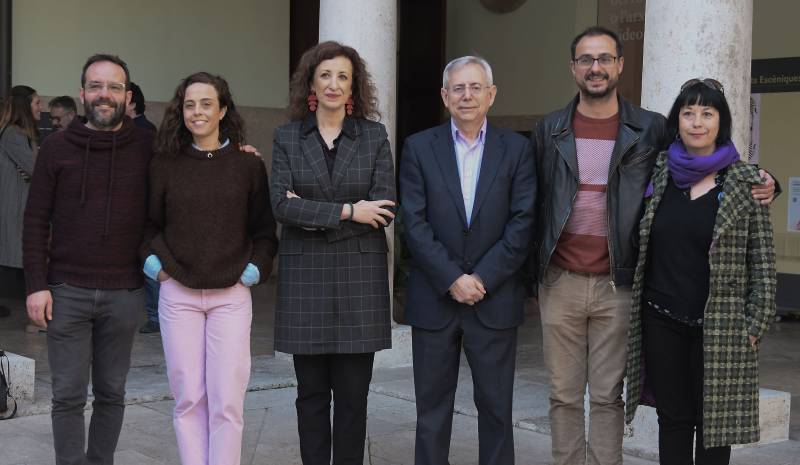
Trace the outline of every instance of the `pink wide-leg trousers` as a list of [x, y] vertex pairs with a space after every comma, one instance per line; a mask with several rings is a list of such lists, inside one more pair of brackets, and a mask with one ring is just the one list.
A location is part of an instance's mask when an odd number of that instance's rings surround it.
[[159, 302], [159, 319], [170, 387], [176, 402], [173, 419], [182, 465], [240, 465], [244, 398], [250, 375], [250, 335], [252, 316], [252, 303], [250, 289], [238, 283], [232, 287], [221, 289], [189, 289], [174, 279], [169, 279], [161, 283]]

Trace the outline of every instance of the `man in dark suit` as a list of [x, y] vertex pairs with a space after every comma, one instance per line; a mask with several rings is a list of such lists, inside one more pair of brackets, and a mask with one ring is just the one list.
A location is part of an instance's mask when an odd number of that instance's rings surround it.
[[462, 345], [472, 372], [479, 426], [479, 464], [484, 465], [514, 464], [512, 405], [517, 329], [522, 322], [525, 291], [520, 268], [526, 258], [532, 238], [536, 185], [534, 158], [528, 140], [512, 131], [488, 125], [486, 116], [496, 94], [490, 66], [481, 58], [469, 56], [454, 60], [444, 69], [442, 98], [452, 117], [447, 123], [413, 135], [406, 140], [400, 171], [401, 211], [413, 260], [407, 290], [406, 319], [411, 326], [417, 414], [415, 461], [416, 465], [446, 465], [448, 460], [453, 408]]

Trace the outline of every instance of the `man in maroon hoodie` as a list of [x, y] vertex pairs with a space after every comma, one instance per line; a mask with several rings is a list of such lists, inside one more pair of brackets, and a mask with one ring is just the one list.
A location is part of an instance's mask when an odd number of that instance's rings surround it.
[[[49, 365], [52, 379], [52, 422], [56, 464], [111, 464], [123, 420], [126, 376], [129, 370], [133, 340], [144, 299], [143, 277], [137, 251], [141, 241], [145, 222], [148, 166], [152, 153], [153, 132], [139, 128], [124, 114], [131, 97], [127, 65], [115, 55], [94, 55], [83, 66], [80, 94], [88, 121], [84, 124], [75, 118], [66, 130], [49, 136], [41, 146], [36, 163], [24, 220], [23, 257], [26, 281], [28, 314], [35, 323], [47, 327]], [[83, 414], [90, 374], [94, 399], [87, 447], [85, 441]]]

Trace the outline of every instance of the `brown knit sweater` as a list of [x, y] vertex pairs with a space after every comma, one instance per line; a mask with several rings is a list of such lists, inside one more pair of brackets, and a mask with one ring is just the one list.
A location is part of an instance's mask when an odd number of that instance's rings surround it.
[[77, 117], [66, 130], [47, 137], [41, 147], [32, 179], [24, 220], [23, 245], [23, 261], [28, 294], [47, 289], [48, 282], [65, 282], [78, 287], [106, 289], [136, 288], [142, 286], [143, 277], [138, 252], [142, 239], [146, 213], [148, 165], [152, 155], [153, 133], [137, 127], [126, 117], [119, 131], [98, 131], [87, 128]]
[[150, 168], [150, 195], [147, 227], [144, 242], [140, 251], [143, 259], [154, 253], [161, 261], [164, 271], [186, 287], [198, 289], [226, 288], [235, 284], [250, 261], [259, 268], [262, 282], [269, 276], [277, 249], [276, 225], [269, 200], [267, 176], [264, 164], [259, 157], [241, 152], [232, 144], [211, 152], [189, 148], [176, 157], [158, 156], [153, 159]]

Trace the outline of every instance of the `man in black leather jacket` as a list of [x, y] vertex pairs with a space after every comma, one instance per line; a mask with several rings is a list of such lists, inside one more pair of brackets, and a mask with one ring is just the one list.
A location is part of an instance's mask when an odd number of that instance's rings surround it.
[[[532, 136], [538, 178], [536, 235], [527, 270], [536, 276], [542, 324], [544, 359], [551, 382], [550, 417], [553, 456], [557, 465], [622, 465], [623, 404], [621, 397], [626, 357], [626, 345], [630, 308], [630, 291], [638, 249], [638, 228], [645, 192], [657, 154], [667, 147], [666, 120], [662, 115], [637, 107], [618, 95], [616, 86], [623, 67], [622, 44], [615, 32], [599, 27], [591, 27], [577, 36], [571, 46], [571, 70], [580, 93], [564, 108], [547, 115], [538, 123]], [[588, 383], [590, 407], [588, 437], [584, 433], [584, 395]]]
[[[645, 110], [615, 94], [615, 103], [618, 108], [619, 128], [612, 153], [606, 190], [611, 278], [615, 285], [631, 285], [637, 257], [637, 237], [643, 197], [656, 157], [660, 151], [666, 148], [665, 133], [665, 118], [660, 114]], [[575, 139], [572, 122], [580, 102], [579, 94], [564, 108], [549, 114], [540, 121], [533, 135], [534, 145], [540, 181], [537, 197], [539, 225], [536, 236], [536, 272], [539, 277], [543, 276], [572, 210], [572, 204], [579, 187], [578, 169]]]
[[[580, 92], [567, 107], [545, 116], [537, 125], [532, 137], [538, 175], [537, 208], [537, 227], [531, 265], [538, 277], [545, 363], [551, 380], [550, 411], [552, 450], [556, 465], [622, 464], [621, 449], [623, 426], [622, 380], [624, 375], [626, 339], [630, 305], [630, 291], [637, 251], [635, 240], [645, 191], [656, 156], [666, 145], [666, 120], [662, 115], [639, 108], [618, 95], [616, 87], [624, 64], [621, 41], [614, 32], [594, 26], [586, 30], [573, 41], [570, 67]], [[591, 408], [588, 439], [584, 433], [584, 394], [588, 382]]]

